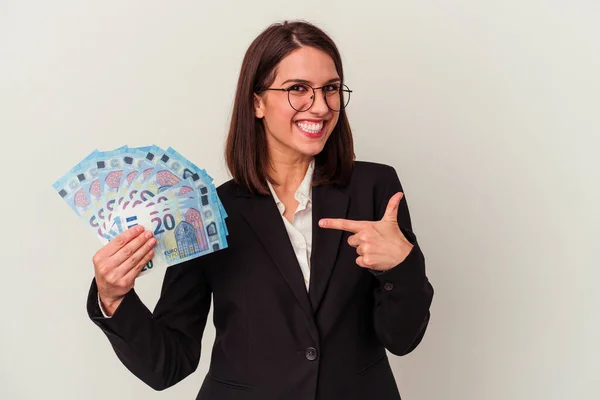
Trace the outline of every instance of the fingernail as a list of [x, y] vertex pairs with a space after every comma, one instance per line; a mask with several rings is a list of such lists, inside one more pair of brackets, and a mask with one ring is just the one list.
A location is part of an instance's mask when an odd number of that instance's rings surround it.
[[157, 240], [153, 238], [149, 240], [149, 244], [150, 246], [154, 246], [157, 242]]
[[142, 226], [138, 225], [135, 228], [135, 232], [140, 233], [142, 232], [144, 228]]
[[150, 238], [152, 237], [152, 232], [150, 231], [146, 231], [145, 236], [145, 237], [149, 239]]

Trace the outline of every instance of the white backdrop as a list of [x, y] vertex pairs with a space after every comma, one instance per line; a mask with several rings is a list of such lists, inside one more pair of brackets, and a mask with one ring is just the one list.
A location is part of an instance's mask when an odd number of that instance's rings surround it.
[[[348, 82], [354, 93], [348, 110], [355, 135], [358, 158], [395, 165], [404, 185], [417, 232], [427, 258], [429, 275], [436, 291], [428, 333], [416, 352], [392, 360], [403, 398], [461, 400], [600, 399], [600, 294], [597, 290], [600, 244], [600, 167], [597, 153], [600, 146], [600, 5], [599, 1], [501, 0], [302, 1], [283, 4], [278, 0], [234, 1], [163, 1], [1, 0], [0, 5], [0, 132], [2, 136], [2, 249], [0, 355], [0, 399], [193, 399], [207, 369], [214, 332], [210, 318], [205, 334], [204, 352], [197, 372], [167, 392], [153, 392], [122, 367], [101, 331], [86, 317], [85, 302], [93, 269], [90, 259], [100, 244], [53, 190], [51, 184], [92, 150], [153, 144], [177, 149], [210, 172], [218, 185], [229, 178], [221, 156], [240, 62], [250, 41], [272, 21], [301, 18], [315, 22], [330, 33], [342, 51]], [[138, 281], [136, 288], [150, 309], [156, 303], [164, 270]]]

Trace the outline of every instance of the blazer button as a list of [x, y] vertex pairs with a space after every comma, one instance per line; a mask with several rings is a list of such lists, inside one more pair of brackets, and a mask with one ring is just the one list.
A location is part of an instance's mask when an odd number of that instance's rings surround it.
[[317, 358], [317, 351], [314, 347], [310, 347], [306, 349], [305, 355], [308, 360], [313, 361]]
[[387, 292], [388, 291], [392, 290], [394, 285], [391, 283], [387, 282], [384, 284], [384, 288]]

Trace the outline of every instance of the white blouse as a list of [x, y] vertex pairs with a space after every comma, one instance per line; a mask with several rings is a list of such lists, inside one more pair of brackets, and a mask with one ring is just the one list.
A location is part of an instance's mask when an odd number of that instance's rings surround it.
[[305, 284], [308, 292], [310, 280], [310, 262], [312, 243], [312, 180], [314, 169], [314, 158], [310, 164], [303, 180], [295, 193], [294, 197], [299, 204], [296, 209], [291, 223], [284, 217], [285, 207], [276, 194], [270, 182], [268, 184], [274, 199], [282, 217], [285, 226], [303, 275]]

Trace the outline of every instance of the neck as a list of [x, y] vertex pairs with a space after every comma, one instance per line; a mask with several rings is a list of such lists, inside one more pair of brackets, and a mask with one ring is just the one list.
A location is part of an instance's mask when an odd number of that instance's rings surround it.
[[272, 152], [270, 160], [269, 176], [277, 182], [272, 186], [284, 191], [294, 191], [297, 189], [304, 178], [309, 165], [313, 158], [314, 157], [301, 154], [295, 155], [294, 156], [279, 154], [276, 152]]

